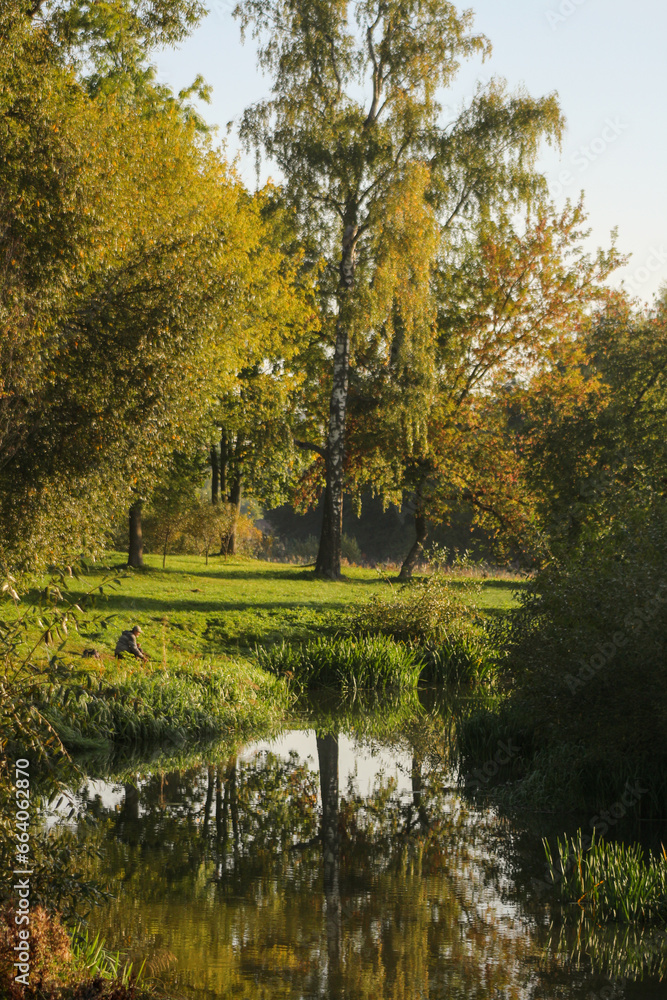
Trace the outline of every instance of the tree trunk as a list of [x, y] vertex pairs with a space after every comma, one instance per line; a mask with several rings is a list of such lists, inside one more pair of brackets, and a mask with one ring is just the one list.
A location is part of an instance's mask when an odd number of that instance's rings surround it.
[[204, 809], [203, 836], [205, 840], [207, 838], [215, 785], [215, 769], [213, 765], [208, 765], [208, 778], [207, 791]]
[[138, 844], [141, 836], [140, 811], [140, 793], [136, 781], [124, 782], [124, 799], [117, 817], [119, 838], [124, 842], [133, 845]]
[[170, 530], [168, 529], [165, 534], [164, 546], [163, 547], [163, 562], [162, 567], [164, 571], [166, 563], [166, 558], [168, 543], [170, 535]]
[[143, 568], [143, 547], [141, 522], [142, 502], [137, 500], [130, 508], [129, 513], [129, 542], [128, 565], [133, 568]]
[[[324, 886], [326, 906], [327, 945], [329, 968], [329, 975], [335, 979], [339, 971], [341, 947], [341, 905], [339, 879], [340, 855], [339, 812], [339, 749], [337, 736], [328, 735], [316, 738], [320, 778], [320, 784], [322, 803], [322, 838]], [[332, 989], [329, 995], [335, 995]], [[335, 983], [329, 982], [330, 988]]]
[[232, 523], [227, 541], [226, 551], [228, 555], [235, 555], [237, 552], [237, 527], [240, 510], [242, 490], [242, 474], [239, 467], [232, 483], [229, 495], [229, 501], [233, 508]]
[[213, 444], [210, 450], [210, 459], [212, 474], [211, 498], [212, 504], [217, 504], [219, 499], [219, 466], [216, 446]]
[[324, 497], [324, 512], [320, 544], [316, 564], [316, 574], [337, 580], [341, 575], [341, 552], [344, 476], [345, 440], [345, 428], [348, 392], [350, 344], [350, 303], [355, 273], [357, 227], [355, 223], [346, 226], [343, 238], [337, 297], [338, 308], [329, 426], [327, 442], [326, 485]]
[[227, 480], [228, 454], [228, 445], [227, 436], [224, 428], [221, 432], [220, 447], [219, 477], [220, 487], [220, 495], [223, 502], [228, 501], [227, 490]]
[[428, 528], [425, 516], [419, 511], [415, 516], [416, 539], [402, 565], [399, 576], [399, 580], [406, 580], [410, 579], [423, 553], [423, 547], [428, 535]]

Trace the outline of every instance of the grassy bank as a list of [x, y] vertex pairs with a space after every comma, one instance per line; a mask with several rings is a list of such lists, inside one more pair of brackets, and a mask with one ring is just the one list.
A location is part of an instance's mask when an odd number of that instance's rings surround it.
[[[115, 615], [119, 629], [137, 623], [144, 629], [142, 644], [153, 659], [164, 660], [171, 652], [250, 654], [256, 645], [305, 640], [337, 630], [341, 616], [374, 597], [401, 589], [382, 578], [375, 570], [350, 567], [345, 570], [345, 579], [336, 583], [317, 579], [311, 569], [247, 559], [211, 559], [207, 568], [204, 558], [183, 555], [170, 557], [163, 571], [160, 556], [146, 556], [146, 570], [134, 571], [122, 583], [122, 588], [99, 601], [99, 609]], [[496, 615], [514, 606], [513, 592], [525, 585], [519, 580], [489, 577], [480, 581], [479, 609]], [[114, 552], [88, 573], [81, 587], [71, 586], [75, 597], [97, 581], [101, 582], [110, 570], [124, 569], [125, 555]], [[112, 652], [114, 635], [93, 635], [103, 649]], [[465, 578], [451, 577], [452, 590], [464, 592], [470, 582]]]
[[172, 655], [168, 665], [122, 661], [118, 663], [93, 660], [83, 666], [76, 664], [62, 684], [50, 685], [36, 705], [59, 735], [68, 750], [108, 752], [115, 748], [141, 743], [183, 745], [188, 741], [206, 739], [230, 732], [241, 740], [274, 729], [283, 721], [291, 701], [286, 685], [247, 662], [218, 658], [187, 659]]
[[[165, 743], [176, 744], [223, 735], [246, 738], [281, 724], [292, 700], [294, 665], [306, 648], [314, 650], [310, 682], [357, 690], [414, 686], [425, 663], [432, 682], [460, 679], [460, 652], [475, 668], [464, 637], [457, 647], [458, 661], [451, 654], [452, 627], [501, 612], [511, 601], [512, 580], [481, 580], [475, 592], [476, 611], [466, 603], [471, 591], [470, 578], [450, 579], [435, 586], [421, 582], [405, 590], [370, 570], [348, 569], [346, 578], [336, 584], [316, 579], [310, 569], [239, 559], [205, 561], [198, 557], [174, 556], [165, 570], [150, 556], [144, 570], [126, 573], [120, 554], [112, 554], [79, 577], [65, 577], [59, 585], [64, 599], [45, 604], [44, 579], [15, 606], [5, 601], [5, 612], [26, 618], [21, 631], [6, 639], [7, 664], [29, 658], [12, 685], [19, 715], [36, 708], [69, 750], [107, 752], [134, 744]], [[128, 657], [116, 662], [113, 653], [118, 634], [136, 624], [142, 628], [141, 643], [149, 658], [147, 664]], [[96, 606], [74, 614], [66, 630], [61, 618], [93, 592]]]

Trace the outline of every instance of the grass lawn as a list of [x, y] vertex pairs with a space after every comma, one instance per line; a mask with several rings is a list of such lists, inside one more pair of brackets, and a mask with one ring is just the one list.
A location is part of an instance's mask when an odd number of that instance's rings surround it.
[[[195, 654], [208, 653], [247, 654], [258, 644], [311, 637], [323, 631], [335, 631], [337, 615], [390, 586], [372, 569], [346, 568], [344, 580], [336, 583], [316, 579], [311, 569], [239, 558], [210, 559], [207, 567], [202, 557], [170, 555], [163, 571], [160, 555], [146, 556], [146, 570], [129, 573], [117, 590], [107, 590], [97, 603], [99, 613], [115, 615], [112, 628], [81, 642], [81, 646], [93, 644], [103, 652], [112, 652], [119, 631], [138, 623], [144, 632], [140, 643], [153, 660], [165, 660], [171, 652]], [[520, 579], [483, 579], [480, 606], [491, 613], [506, 610], [515, 603], [515, 592], [524, 585]], [[72, 581], [71, 590], [75, 595], [89, 590], [111, 572], [124, 569], [125, 555], [113, 552], [80, 583]], [[451, 586], [461, 585], [453, 576]]]
[[[293, 702], [293, 694], [285, 680], [261, 669], [252, 653], [256, 647], [335, 634], [342, 625], [346, 611], [393, 586], [373, 570], [348, 568], [345, 579], [335, 583], [316, 579], [311, 569], [239, 558], [209, 560], [192, 556], [171, 556], [163, 571], [160, 556], [148, 556], [144, 570], [127, 572], [123, 553], [110, 553], [83, 576], [64, 580], [70, 597], [80, 604], [82, 596], [97, 590], [95, 607], [80, 618], [79, 631], [72, 629], [36, 655], [45, 662], [43, 682], [27, 670], [13, 696], [17, 712], [29, 718], [34, 703], [70, 749], [107, 749], [137, 742], [169, 742], [182, 745], [188, 740], [225, 734], [238, 737], [277, 726]], [[33, 618], [4, 668], [9, 670], [15, 654], [27, 653], [50, 619], [49, 608], [39, 612], [41, 625], [35, 620], [40, 591], [33, 589], [12, 610], [19, 616], [33, 604]], [[511, 606], [520, 580], [483, 579], [479, 604], [489, 613], [500, 613]], [[126, 657], [119, 663], [114, 660], [114, 649], [119, 632], [136, 624], [142, 627], [141, 644], [151, 659], [145, 665]], [[98, 658], [77, 655], [93, 646]], [[466, 580], [452, 577], [451, 586], [464, 587]], [[3, 725], [12, 723], [0, 713], [0, 743]]]

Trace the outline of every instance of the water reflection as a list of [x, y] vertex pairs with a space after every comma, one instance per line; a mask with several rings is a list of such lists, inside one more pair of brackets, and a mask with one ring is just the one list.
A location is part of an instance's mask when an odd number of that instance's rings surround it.
[[[544, 901], [520, 899], [498, 843], [512, 840], [508, 825], [490, 812], [476, 811], [458, 796], [438, 749], [414, 733], [389, 745], [342, 737], [331, 727], [317, 732], [292, 734], [274, 746], [262, 744], [210, 765], [144, 776], [115, 787], [117, 803], [107, 787], [87, 799], [85, 808], [99, 819], [90, 836], [101, 850], [94, 874], [106, 880], [117, 898], [91, 921], [112, 946], [149, 959], [149, 968], [181, 996], [255, 1000], [309, 998], [399, 1000], [470, 998], [527, 998], [655, 997], [663, 990], [655, 978], [640, 985], [624, 985], [621, 967], [593, 965], [571, 929], [549, 927], [550, 914]], [[639, 954], [642, 940], [627, 941]]]

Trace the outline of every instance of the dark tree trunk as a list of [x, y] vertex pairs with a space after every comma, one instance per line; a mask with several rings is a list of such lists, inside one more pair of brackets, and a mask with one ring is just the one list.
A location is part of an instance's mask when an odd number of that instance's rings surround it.
[[235, 861], [238, 861], [240, 842], [239, 817], [237, 791], [237, 765], [236, 758], [234, 758], [228, 769], [226, 779], [225, 788], [229, 787], [229, 797]]
[[205, 841], [208, 834], [211, 810], [215, 785], [215, 769], [213, 765], [208, 765], [208, 778], [207, 791], [204, 809], [203, 834]]
[[423, 796], [422, 761], [420, 757], [413, 756], [412, 760], [411, 777], [413, 796], [413, 805], [421, 824], [424, 829], [428, 828], [429, 824], [428, 816], [424, 805]]
[[416, 539], [402, 565], [399, 576], [399, 580], [406, 580], [410, 579], [423, 553], [423, 547], [428, 535], [428, 526], [425, 516], [421, 513], [415, 513], [415, 519]]
[[220, 446], [219, 478], [220, 482], [220, 495], [223, 502], [228, 502], [227, 485], [227, 472], [229, 456], [228, 453], [228, 442], [226, 433], [223, 428], [221, 433]]
[[163, 549], [163, 562], [162, 567], [164, 571], [166, 563], [166, 558], [168, 543], [170, 536], [170, 530], [168, 529], [165, 534], [165, 537]]
[[212, 444], [210, 451], [210, 459], [212, 475], [211, 499], [213, 504], [217, 504], [219, 499], [219, 466], [216, 446]]
[[129, 542], [128, 565], [133, 568], [143, 568], [143, 546], [141, 520], [142, 505], [142, 501], [137, 501], [130, 507], [129, 514]]
[[227, 554], [231, 555], [235, 555], [237, 551], [237, 527], [240, 510], [242, 491], [242, 475], [240, 466], [235, 474], [231, 487], [229, 495], [229, 502], [233, 508], [232, 523], [227, 542]]
[[356, 221], [346, 226], [343, 237], [337, 297], [338, 301], [338, 313], [336, 325], [336, 341], [333, 366], [333, 377], [327, 445], [326, 468], [326, 483], [323, 524], [316, 566], [316, 574], [332, 579], [341, 578], [341, 553], [345, 444], [345, 428], [348, 393], [350, 342], [350, 309], [356, 263], [356, 248], [357, 230]]
[[[237, 525], [240, 513], [243, 477], [243, 453], [244, 447], [242, 435], [239, 433], [232, 448], [228, 439], [223, 435], [221, 442], [221, 480], [224, 476], [225, 491], [222, 498], [232, 506], [232, 523], [228, 534], [222, 541], [220, 555], [235, 555], [237, 551]], [[222, 456], [223, 452], [223, 440], [225, 460], [223, 473]], [[225, 492], [229, 483], [229, 493]]]
[[227, 823], [226, 812], [228, 801], [225, 788], [225, 812], [223, 816], [223, 769], [222, 765], [217, 765], [216, 770], [216, 785], [215, 794], [216, 810], [215, 814], [216, 818], [216, 836], [219, 842], [226, 838]]
[[140, 810], [140, 793], [136, 781], [124, 782], [124, 799], [117, 817], [119, 836], [122, 841], [135, 845], [139, 843], [141, 832], [139, 808]]
[[328, 735], [324, 737], [317, 736], [317, 746], [322, 804], [322, 834], [321, 838], [323, 854], [324, 884], [326, 907], [327, 944], [329, 965], [329, 973], [335, 978], [339, 971], [341, 946], [341, 905], [339, 879], [340, 855], [339, 812], [339, 769], [338, 760], [339, 750], [337, 736]]

